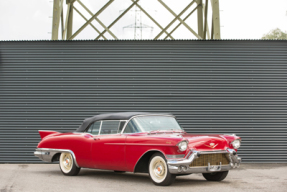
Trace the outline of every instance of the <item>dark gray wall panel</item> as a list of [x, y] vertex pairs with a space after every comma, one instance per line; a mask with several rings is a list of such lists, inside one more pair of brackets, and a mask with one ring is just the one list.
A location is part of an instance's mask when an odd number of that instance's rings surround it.
[[127, 111], [168, 112], [176, 115], [180, 123], [188, 133], [235, 133], [243, 138], [242, 146], [239, 153], [243, 158], [245, 162], [286, 162], [287, 158], [287, 62], [287, 41], [85, 41], [61, 42], [41, 41], [39, 42], [0, 42], [0, 162], [40, 162], [37, 158], [33, 156], [33, 152], [40, 140], [37, 130], [43, 130], [74, 131], [81, 123], [83, 119], [99, 113]]

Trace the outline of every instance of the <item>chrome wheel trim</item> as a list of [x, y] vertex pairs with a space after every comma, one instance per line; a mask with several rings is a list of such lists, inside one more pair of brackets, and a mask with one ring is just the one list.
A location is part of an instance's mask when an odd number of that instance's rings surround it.
[[61, 170], [65, 173], [69, 173], [71, 170], [73, 166], [73, 158], [71, 154], [69, 153], [61, 153], [60, 160], [60, 164]]
[[150, 162], [149, 168], [149, 172], [151, 177], [154, 182], [159, 183], [163, 182], [165, 179], [167, 175], [167, 166], [165, 161], [162, 157], [158, 156], [155, 156]]

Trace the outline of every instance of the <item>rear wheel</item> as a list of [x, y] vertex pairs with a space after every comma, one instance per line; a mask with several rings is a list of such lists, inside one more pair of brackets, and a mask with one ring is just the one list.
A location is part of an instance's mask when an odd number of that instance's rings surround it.
[[64, 175], [70, 176], [74, 176], [78, 174], [81, 168], [78, 168], [75, 164], [73, 156], [69, 153], [64, 152], [62, 153], [61, 154], [59, 159], [59, 163], [60, 169]]
[[158, 153], [153, 154], [151, 158], [150, 157], [149, 168], [149, 174], [150, 178], [153, 182], [156, 185], [163, 186], [167, 186], [171, 184], [172, 184], [176, 177], [176, 175], [170, 174], [165, 158], [161, 153], [157, 152]]
[[225, 172], [219, 172], [207, 173], [203, 173], [203, 177], [208, 181], [221, 181], [225, 179], [228, 173], [228, 171], [223, 171]]

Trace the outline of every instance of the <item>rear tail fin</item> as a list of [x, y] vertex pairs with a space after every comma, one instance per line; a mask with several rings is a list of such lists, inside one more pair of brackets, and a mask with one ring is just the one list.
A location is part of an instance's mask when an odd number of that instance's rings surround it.
[[39, 130], [39, 132], [41, 139], [42, 139], [47, 136], [53, 134], [58, 133], [60, 132], [52, 131]]

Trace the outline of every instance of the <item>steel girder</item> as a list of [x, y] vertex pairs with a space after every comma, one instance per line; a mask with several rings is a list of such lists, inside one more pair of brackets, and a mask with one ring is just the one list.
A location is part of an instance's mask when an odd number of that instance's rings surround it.
[[[116, 0], [110, 0], [101, 8], [97, 12], [93, 14], [87, 6], [79, 0], [66, 0], [67, 8], [66, 14], [64, 12], [63, 5], [65, 0], [54, 0], [53, 11], [52, 34], [52, 40], [59, 40], [59, 27], [61, 22], [61, 40], [73, 40], [79, 34], [89, 25], [96, 31], [96, 40], [102, 38], [105, 40], [109, 39], [104, 35], [107, 31], [113, 39], [118, 39], [111, 29], [132, 7], [137, 6], [153, 23], [161, 29], [160, 33], [155, 36], [153, 40], [162, 39], [175, 39], [172, 35], [178, 28], [178, 27], [182, 25], [186, 27], [196, 38], [201, 39], [221, 39], [220, 30], [220, 23], [219, 0], [191, 0], [189, 4], [177, 15], [174, 11], [163, 2], [163, 0], [157, 0], [164, 8], [175, 17], [164, 27], [157, 21], [144, 9], [139, 4], [139, 0], [131, 0], [131, 5], [125, 10], [112, 22], [108, 25], [101, 21], [98, 17], [104, 10], [112, 4]], [[82, 17], [86, 22], [77, 30], [73, 34], [73, 21], [74, 11]], [[197, 32], [188, 25], [185, 21], [197, 10], [197, 26], [198, 24]], [[212, 4], [210, 9], [212, 14], [211, 31], [209, 31], [208, 16], [209, 4]], [[196, 7], [186, 16], [182, 20], [181, 17], [196, 2]], [[87, 19], [77, 6], [79, 6], [85, 10], [91, 17]], [[91, 23], [95, 20], [102, 26], [104, 30], [103, 31], [99, 30], [96, 26]], [[178, 25], [172, 29], [169, 28], [177, 21], [179, 21]]]

